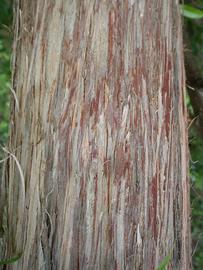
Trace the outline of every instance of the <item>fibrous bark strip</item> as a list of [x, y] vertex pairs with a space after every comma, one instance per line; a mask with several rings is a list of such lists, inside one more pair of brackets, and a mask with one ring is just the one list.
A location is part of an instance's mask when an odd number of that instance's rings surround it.
[[187, 137], [185, 123], [185, 107], [183, 103], [184, 75], [182, 41], [182, 33], [178, 0], [127, 0], [123, 1], [87, 0], [54, 0], [19, 1], [15, 0], [15, 30], [13, 62], [13, 87], [18, 98], [20, 111], [16, 110], [15, 101], [12, 105], [9, 151], [15, 154], [23, 170], [25, 181], [25, 191], [21, 183], [18, 169], [14, 159], [10, 158], [8, 165], [10, 175], [5, 180], [7, 187], [8, 241], [6, 257], [23, 250], [22, 258], [7, 269], [129, 269], [155, 269], [165, 256], [172, 255], [168, 269], [190, 269], [188, 205], [187, 149]]

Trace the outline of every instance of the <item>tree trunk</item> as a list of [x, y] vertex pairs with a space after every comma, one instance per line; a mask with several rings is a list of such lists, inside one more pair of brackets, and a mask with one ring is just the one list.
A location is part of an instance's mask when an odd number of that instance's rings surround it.
[[188, 178], [188, 157], [186, 123], [186, 112], [183, 91], [185, 86], [181, 21], [178, 0], [127, 0], [123, 1], [87, 0], [32, 0], [15, 0], [13, 68], [13, 88], [15, 92], [11, 108], [10, 140], [8, 149], [10, 157], [6, 165], [5, 175], [2, 185], [6, 189], [7, 243], [5, 257], [10, 257], [22, 251], [23, 255], [17, 262], [5, 268], [22, 270], [49, 269], [87, 270], [108, 269], [126, 270], [141, 269], [148, 270], [157, 268], [167, 255], [170, 261], [166, 269], [190, 269], [189, 187]]

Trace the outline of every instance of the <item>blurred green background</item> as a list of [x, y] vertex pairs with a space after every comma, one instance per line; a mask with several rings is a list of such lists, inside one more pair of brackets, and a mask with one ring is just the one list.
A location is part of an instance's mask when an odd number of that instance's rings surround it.
[[185, 1], [185, 5], [182, 6], [182, 12], [184, 16], [183, 29], [184, 35], [185, 61], [187, 84], [187, 96], [188, 116], [189, 136], [190, 158], [190, 170], [191, 192], [191, 206], [192, 244], [192, 250], [193, 270], [203, 270], [203, 0], [197, 1]]
[[[12, 32], [11, 34], [12, 14], [12, 5], [11, 1], [5, 0], [0, 0], [0, 145], [4, 145], [6, 143], [8, 131], [8, 122], [9, 110], [10, 80], [10, 66], [11, 50]], [[1, 149], [0, 151], [0, 157], [2, 158], [3, 154]]]
[[[188, 122], [190, 123], [189, 134], [190, 158], [191, 194], [191, 205], [192, 211], [191, 215], [192, 233], [193, 269], [198, 270], [203, 270], [203, 135], [201, 132], [201, 127], [203, 130], [203, 123], [198, 118], [201, 112], [201, 108], [194, 102], [191, 101], [191, 95], [188, 93], [187, 102], [189, 117]], [[12, 0], [0, 0], [0, 145], [2, 146], [6, 144], [8, 136], [9, 116], [9, 99], [11, 92], [9, 88], [11, 75], [10, 67], [11, 57], [12, 35]], [[191, 62], [193, 63], [193, 69], [198, 70], [198, 79], [193, 76], [188, 76], [192, 78], [187, 82], [188, 88], [203, 87], [203, 0], [199, 1], [185, 1], [185, 5], [181, 5], [182, 12], [184, 16], [184, 33], [186, 37], [185, 48], [190, 51], [195, 60], [189, 60], [189, 67]], [[4, 157], [3, 151], [0, 148], [0, 160]], [[187, 64], [186, 66], [186, 76], [187, 74]], [[198, 81], [196, 86], [197, 79]]]

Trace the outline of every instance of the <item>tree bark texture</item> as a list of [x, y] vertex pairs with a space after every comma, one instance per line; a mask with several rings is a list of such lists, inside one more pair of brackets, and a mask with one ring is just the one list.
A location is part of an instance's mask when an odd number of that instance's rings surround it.
[[13, 89], [15, 93], [12, 103], [10, 137], [8, 149], [11, 158], [7, 161], [5, 175], [2, 185], [6, 189], [7, 243], [5, 256], [10, 257], [19, 252], [24, 252], [20, 260], [5, 268], [18, 270], [53, 269], [84, 270], [107, 269], [111, 270], [156, 269], [166, 256], [172, 257], [166, 269], [190, 269], [189, 189], [188, 176], [188, 157], [186, 123], [186, 112], [183, 93], [185, 85], [182, 40], [182, 31], [178, 0], [73, 0], [15, 0], [13, 68]]

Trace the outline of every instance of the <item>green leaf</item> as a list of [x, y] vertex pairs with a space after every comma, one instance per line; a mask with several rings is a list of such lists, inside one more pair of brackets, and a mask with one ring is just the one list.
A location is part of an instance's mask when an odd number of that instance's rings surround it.
[[199, 19], [203, 18], [203, 11], [199, 9], [193, 7], [189, 5], [183, 4], [185, 5], [180, 5], [181, 9], [181, 12], [183, 15], [184, 16], [191, 19]]
[[0, 265], [12, 264], [13, 263], [20, 259], [22, 255], [22, 253], [19, 253], [19, 254], [9, 259], [1, 260], [0, 261]]
[[171, 259], [172, 255], [171, 254], [167, 256], [166, 256], [160, 264], [156, 270], [165, 270], [166, 267], [169, 263]]

